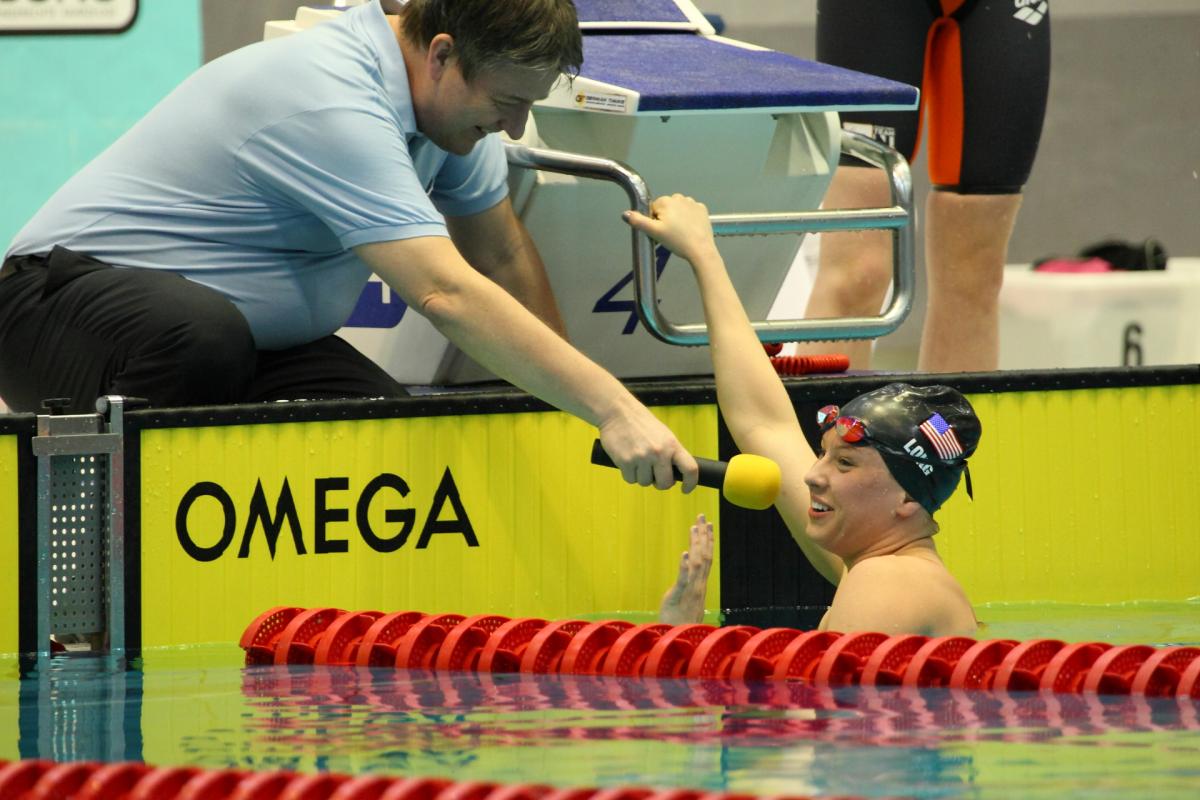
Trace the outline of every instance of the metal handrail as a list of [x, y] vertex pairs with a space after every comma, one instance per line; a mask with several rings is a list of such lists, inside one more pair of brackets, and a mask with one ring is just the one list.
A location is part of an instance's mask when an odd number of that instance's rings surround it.
[[[887, 172], [892, 206], [883, 208], [826, 210], [810, 212], [711, 215], [713, 230], [716, 236], [765, 235], [808, 232], [889, 229], [893, 235], [893, 294], [888, 307], [880, 316], [752, 321], [752, 326], [763, 343], [876, 338], [895, 331], [911, 311], [915, 285], [911, 173], [907, 162], [898, 152], [867, 137], [842, 130], [840, 152]], [[635, 170], [620, 162], [606, 158], [506, 143], [506, 152], [510, 165], [614, 182], [625, 190], [632, 209], [648, 215], [650, 196], [645, 181]], [[682, 346], [709, 345], [705, 323], [675, 324], [660, 312], [652, 241], [646, 233], [632, 229], [634, 288], [638, 316], [649, 332], [661, 341]]]

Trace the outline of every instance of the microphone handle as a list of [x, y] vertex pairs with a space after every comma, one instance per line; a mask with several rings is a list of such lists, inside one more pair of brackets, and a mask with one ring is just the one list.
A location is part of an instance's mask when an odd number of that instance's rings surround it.
[[[728, 465], [729, 463], [696, 457], [696, 461], [699, 467], [699, 485], [717, 489], [722, 489]], [[591, 464], [615, 468], [615, 464], [604, 449], [599, 439], [595, 439], [593, 445], [591, 457]], [[672, 469], [675, 480], [682, 480], [682, 476], [678, 469], [673, 465]]]

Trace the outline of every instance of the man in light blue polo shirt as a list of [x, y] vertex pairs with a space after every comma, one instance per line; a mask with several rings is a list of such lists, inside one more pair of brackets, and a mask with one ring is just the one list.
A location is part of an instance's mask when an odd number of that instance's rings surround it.
[[245, 47], [201, 68], [55, 194], [13, 240], [0, 273], [0, 396], [15, 410], [34, 410], [43, 397], [71, 397], [81, 410], [103, 393], [142, 396], [161, 406], [305, 398], [399, 396], [404, 390], [374, 363], [332, 334], [344, 324], [372, 271], [466, 353], [502, 378], [599, 427], [603, 444], [629, 482], [670, 487], [673, 465], [683, 473], [685, 491], [695, 485], [696, 463], [671, 433], [614, 378], [569, 345], [539, 256], [507, 199], [507, 166], [498, 133], [521, 136], [532, 104], [582, 62], [582, 44], [573, 5], [566, 0], [411, 0], [391, 17], [374, 1], [299, 34]]

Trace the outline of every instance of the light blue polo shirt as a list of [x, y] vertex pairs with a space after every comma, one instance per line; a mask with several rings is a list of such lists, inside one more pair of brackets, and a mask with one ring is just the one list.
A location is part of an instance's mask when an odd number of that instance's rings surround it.
[[312, 341], [336, 331], [348, 319], [368, 277], [370, 269], [348, 248], [365, 243], [448, 234], [443, 215], [464, 216], [487, 210], [507, 196], [507, 165], [499, 135], [488, 135], [464, 158], [445, 153], [417, 131], [404, 62], [394, 35], [378, 3], [368, 3], [307, 31], [245, 47], [214, 61], [194, 73], [122, 137], [63, 186], [16, 236], [7, 254], [44, 253], [57, 244], [116, 265], [171, 270], [223, 293], [245, 314], [260, 349], [279, 349]]

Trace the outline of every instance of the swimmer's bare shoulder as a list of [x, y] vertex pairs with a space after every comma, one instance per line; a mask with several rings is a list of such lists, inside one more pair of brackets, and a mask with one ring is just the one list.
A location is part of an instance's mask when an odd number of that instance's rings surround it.
[[830, 608], [821, 623], [821, 629], [844, 632], [873, 631], [890, 634], [917, 634], [931, 636], [954, 635], [975, 635], [978, 623], [963, 588], [939, 560], [920, 556], [894, 554], [863, 559], [843, 575]]

